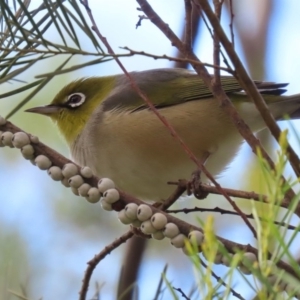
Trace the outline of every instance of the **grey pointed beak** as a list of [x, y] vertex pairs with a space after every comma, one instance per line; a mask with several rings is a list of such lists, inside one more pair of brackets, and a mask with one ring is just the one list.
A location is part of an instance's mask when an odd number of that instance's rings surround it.
[[40, 114], [48, 116], [52, 116], [50, 115], [58, 113], [61, 108], [60, 106], [54, 105], [45, 105], [47, 106], [42, 106], [31, 108], [24, 111], [27, 112], [28, 112]]

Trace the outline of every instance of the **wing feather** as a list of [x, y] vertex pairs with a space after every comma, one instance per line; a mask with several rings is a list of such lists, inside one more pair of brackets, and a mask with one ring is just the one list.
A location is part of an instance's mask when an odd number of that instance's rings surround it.
[[[147, 95], [154, 105], [158, 108], [179, 104], [189, 101], [199, 100], [212, 97], [212, 94], [202, 80], [195, 72], [183, 69], [177, 69], [157, 69], [139, 72], [132, 72], [131, 75], [142, 91]], [[132, 88], [128, 79], [125, 75], [118, 75], [116, 82], [116, 86], [113, 90], [103, 102], [103, 110], [106, 111], [117, 109], [121, 109], [133, 112], [139, 110], [148, 108], [145, 103]], [[287, 84], [283, 83], [264, 82], [260, 81], [254, 81], [257, 87], [262, 94], [275, 95], [280, 95], [286, 91], [284, 88]], [[242, 89], [235, 77], [231, 76], [221, 76], [221, 83], [224, 90], [227, 94], [242, 92]]]

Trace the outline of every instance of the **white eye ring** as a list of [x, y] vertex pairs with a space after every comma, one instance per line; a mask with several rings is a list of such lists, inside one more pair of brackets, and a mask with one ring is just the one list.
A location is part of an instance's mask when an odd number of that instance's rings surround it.
[[80, 106], [85, 102], [86, 96], [82, 93], [74, 93], [68, 96], [66, 104], [69, 106], [74, 108]]

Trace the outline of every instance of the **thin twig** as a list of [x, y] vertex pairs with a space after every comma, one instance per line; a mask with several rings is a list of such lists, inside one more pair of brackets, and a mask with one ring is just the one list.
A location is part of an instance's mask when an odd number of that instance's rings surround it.
[[185, 37], [184, 42], [185, 46], [187, 49], [191, 49], [192, 47], [193, 42], [192, 25], [192, 7], [191, 0], [184, 0], [185, 6]]
[[181, 288], [177, 288], [173, 286], [172, 288], [180, 293], [183, 299], [190, 300], [190, 298], [183, 292]]
[[[130, 52], [130, 56], [135, 55], [140, 55], [153, 58], [154, 59], [163, 59], [167, 60], [172, 61], [183, 63], [187, 63], [196, 65], [200, 65], [208, 67], [215, 69], [219, 69], [223, 71], [225, 71], [231, 74], [232, 74], [236, 73], [231, 69], [216, 65], [208, 63], [204, 63], [199, 61], [194, 60], [185, 58], [175, 57], [170, 56], [163, 54], [165, 55], [157, 55], [145, 52], [146, 51], [137, 51], [132, 49], [128, 47], [121, 47], [121, 49], [127, 50]], [[121, 55], [124, 56], [126, 56], [126, 54]]]
[[87, 263], [88, 265], [87, 269], [86, 269], [84, 277], [82, 281], [82, 284], [81, 289], [79, 293], [79, 300], [85, 300], [86, 298], [87, 293], [90, 280], [93, 272], [95, 268], [99, 263], [102, 260], [115, 249], [124, 243], [134, 235], [132, 231], [130, 230], [124, 234], [107, 246], [91, 260]]
[[[209, 208], [193, 207], [195, 208], [191, 208], [175, 209], [171, 210], [169, 209], [165, 211], [168, 213], [173, 213], [175, 214], [180, 213], [184, 213], [186, 214], [194, 212], [210, 212], [224, 214], [234, 215], [239, 216], [236, 212], [224, 209], [217, 207], [213, 208]], [[299, 230], [299, 228], [295, 226], [282, 222], [274, 221], [274, 224], [284, 227], [285, 227], [290, 230]], [[254, 219], [254, 217], [252, 213], [248, 214], [245, 214], [246, 217], [252, 219]], [[260, 221], [267, 221], [263, 219], [264, 218], [259, 217]]]
[[[213, 39], [214, 43], [213, 57], [214, 65], [220, 66], [220, 44], [218, 36], [214, 31]], [[218, 0], [213, 0], [214, 5], [215, 9], [215, 13], [218, 19], [220, 20], [221, 16], [222, 6], [223, 2]], [[213, 84], [219, 88], [221, 85], [220, 74], [220, 70], [218, 69], [214, 69], [214, 80]]]
[[[211, 8], [207, 0], [194, 0], [195, 4], [200, 4], [202, 10], [204, 11], [221, 42], [232, 62], [235, 67], [238, 77], [237, 77], [243, 88], [255, 104], [270, 131], [275, 138], [278, 143], [279, 141], [281, 131], [270, 111], [262, 96], [258, 91], [250, 77], [248, 75], [243, 65], [231, 44], [222, 28], [218, 19]], [[299, 158], [290, 145], [288, 143], [287, 150], [287, 156], [296, 175], [298, 178], [300, 175], [300, 162]], [[269, 157], [264, 155], [265, 159], [267, 160], [269, 164], [272, 168], [272, 161]]]
[[[265, 150], [262, 146], [260, 142], [254, 135], [247, 124], [245, 122], [240, 116], [228, 97], [222, 88], [217, 89], [212, 86], [211, 77], [207, 71], [206, 68], [200, 65], [196, 65], [192, 64], [195, 70], [209, 88], [215, 98], [219, 101], [221, 106], [224, 110], [230, 117], [236, 127], [240, 133], [247, 142], [251, 148], [254, 153], [257, 154], [257, 149], [260, 149], [261, 154], [263, 158], [265, 158], [268, 163], [273, 170], [275, 169], [275, 165]], [[183, 44], [169, 27], [168, 24], [164, 23], [160, 17], [159, 17], [146, 0], [137, 0], [141, 8], [144, 12], [149, 18], [166, 36], [171, 42], [175, 46], [183, 53], [185, 57], [190, 59], [199, 61], [198, 57], [191, 51], [186, 50]], [[290, 188], [286, 194], [286, 197], [290, 200], [296, 195]], [[284, 183], [286, 182], [285, 178], [282, 175], [282, 179]], [[221, 189], [220, 185], [217, 187]], [[214, 181], [212, 182], [216, 185]]]
[[49, 49], [45, 50], [41, 50], [36, 48], [29, 48], [25, 49], [16, 47], [9, 48], [1, 46], [0, 47], [0, 51], [6, 51], [17, 52], [21, 55], [29, 53], [30, 54], [52, 54], [56, 55], [65, 54], [76, 54], [94, 56], [107, 56], [104, 54], [100, 54], [96, 52], [88, 52], [83, 50], [72, 48], [67, 49], [63, 49], [63, 51], [53, 50]]
[[[228, 288], [228, 286], [230, 290], [234, 297], [235, 297], [241, 300], [246, 300], [243, 297], [232, 288], [227, 285], [225, 281], [211, 270], [211, 273], [214, 278], [225, 287]], [[207, 266], [201, 258], [198, 259], [200, 259], [200, 263], [201, 263], [203, 267], [207, 269], [208, 266]]]
[[234, 18], [233, 5], [232, 0], [229, 0], [230, 16], [230, 22], [229, 26], [230, 28], [230, 32], [232, 47], [235, 48], [235, 41], [234, 36], [235, 38], [234, 33], [233, 22]]
[[177, 199], [181, 197], [186, 190], [187, 186], [187, 184], [185, 180], [179, 180], [179, 182], [177, 182], [177, 187], [176, 189], [168, 199], [162, 203], [159, 203], [155, 206], [164, 211], [169, 208], [172, 204], [176, 202]]
[[[233, 189], [225, 188], [223, 188], [229, 196], [234, 197], [236, 197], [246, 199], [252, 199], [252, 200], [266, 203], [270, 203], [267, 196], [265, 195], [256, 193], [252, 191], [251, 192]], [[199, 186], [199, 187], [202, 191], [206, 193], [213, 194], [222, 195], [218, 189], [214, 186], [203, 183], [202, 182]], [[288, 209], [290, 205], [290, 201], [285, 198], [280, 201], [278, 205], [280, 206]], [[178, 183], [177, 181], [175, 182], [168, 182], [168, 184], [175, 185], [181, 184], [183, 183]], [[300, 210], [300, 207], [300, 206], [296, 209]], [[300, 214], [299, 210], [297, 214], [297, 215]]]
[[[216, 181], [203, 164], [201, 164], [191, 151], [185, 144], [181, 138], [177, 135], [175, 131], [165, 120], [157, 111], [153, 110], [156, 114], [170, 131], [173, 136], [178, 140], [183, 148], [190, 158], [196, 165], [216, 187], [223, 195], [232, 206], [241, 216], [243, 220], [250, 230], [256, 239], [256, 232], [252, 225], [247, 218], [243, 217], [243, 214], [239, 207], [234, 203], [222, 188], [220, 184]], [[152, 8], [146, 0], [137, 0], [141, 8], [144, 12], [155, 25], [169, 38], [173, 45], [177, 47], [180, 51], [184, 53], [186, 57], [195, 60], [199, 61], [198, 57], [190, 50], [185, 48], [185, 46], [169, 27], [157, 14]], [[248, 131], [248, 134], [252, 136], [257, 142], [259, 141], [255, 138], [250, 129], [245, 123], [238, 115], [227, 96], [220, 85], [219, 89], [213, 87], [211, 81], [211, 77], [207, 71], [206, 68], [200, 65], [193, 65], [194, 68], [201, 77], [205, 83], [210, 89], [214, 96], [221, 101], [222, 105], [225, 106], [224, 103], [226, 101], [227, 107], [231, 108], [232, 114], [236, 114], [238, 118], [238, 126], [240, 129], [241, 124], [247, 127]], [[150, 107], [154, 105], [150, 101], [148, 104], [148, 100], [142, 92], [139, 94]], [[138, 91], [139, 90], [138, 86], [134, 83], [135, 87], [136, 86], [135, 90]]]

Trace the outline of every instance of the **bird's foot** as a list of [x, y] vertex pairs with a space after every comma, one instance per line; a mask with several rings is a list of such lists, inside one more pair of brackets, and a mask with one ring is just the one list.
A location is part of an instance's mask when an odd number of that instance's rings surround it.
[[192, 177], [190, 181], [187, 182], [187, 194], [189, 195], [193, 194], [196, 198], [201, 200], [205, 199], [208, 195], [209, 193], [202, 190], [201, 185], [201, 171], [202, 170], [198, 169], [192, 173]]

